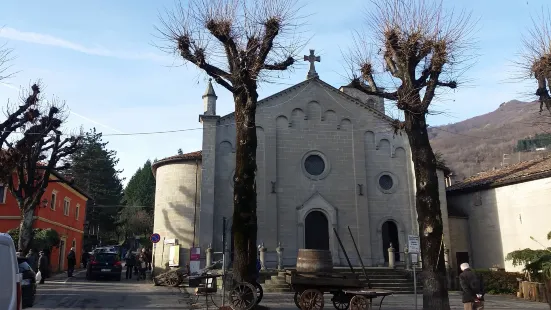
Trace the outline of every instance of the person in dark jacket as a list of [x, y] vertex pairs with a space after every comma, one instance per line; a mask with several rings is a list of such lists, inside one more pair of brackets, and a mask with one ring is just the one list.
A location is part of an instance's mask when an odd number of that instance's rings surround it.
[[464, 263], [460, 265], [462, 272], [459, 276], [460, 284], [463, 292], [462, 296], [462, 300], [465, 310], [484, 309], [484, 288], [482, 280], [470, 267], [468, 263]]
[[30, 249], [30, 250], [26, 257], [27, 261], [27, 262], [33, 270], [33, 271], [37, 272], [38, 270], [38, 258], [36, 254], [33, 249]]
[[41, 274], [41, 279], [39, 283], [42, 284], [44, 284], [45, 278], [47, 277], [48, 273], [48, 269], [49, 265], [47, 256], [45, 255], [44, 251], [40, 251], [38, 261], [38, 270]]
[[76, 263], [76, 255], [74, 247], [72, 247], [69, 252], [67, 256], [68, 263], [68, 267], [67, 271], [68, 273], [68, 277], [73, 277], [73, 274]]
[[90, 254], [86, 251], [83, 251], [81, 258], [81, 262], [83, 266], [84, 269], [86, 269], [88, 262], [90, 258]]
[[132, 279], [132, 277], [133, 269], [136, 264], [136, 258], [132, 251], [133, 250], [128, 250], [125, 257], [126, 273], [126, 279]]

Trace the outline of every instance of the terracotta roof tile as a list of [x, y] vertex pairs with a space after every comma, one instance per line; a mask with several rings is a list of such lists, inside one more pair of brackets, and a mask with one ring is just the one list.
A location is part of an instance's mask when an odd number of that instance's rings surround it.
[[544, 178], [547, 177], [551, 177], [551, 156], [547, 156], [545, 157], [529, 161], [522, 162], [504, 168], [482, 172], [450, 186], [446, 190], [449, 192], [461, 191], [469, 189], [471, 191], [482, 189], [492, 188]]

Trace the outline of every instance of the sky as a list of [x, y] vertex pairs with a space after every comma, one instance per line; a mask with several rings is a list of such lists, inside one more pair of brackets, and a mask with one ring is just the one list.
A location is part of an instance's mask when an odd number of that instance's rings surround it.
[[[126, 182], [145, 161], [175, 155], [180, 148], [185, 152], [200, 150], [202, 132], [198, 117], [203, 111], [202, 95], [206, 89], [207, 77], [191, 65], [184, 65], [180, 58], [165, 53], [156, 46], [162, 44], [155, 27], [160, 26], [159, 15], [174, 8], [176, 2], [163, 0], [151, 1], [138, 0], [50, 1], [5, 1], [0, 12], [0, 42], [13, 50], [14, 59], [10, 64], [14, 76], [0, 84], [0, 100], [7, 103], [17, 101], [20, 96], [19, 89], [39, 80], [44, 84], [44, 99], [57, 98], [66, 102], [70, 112], [66, 127], [70, 131], [82, 127], [87, 130], [93, 127], [102, 132], [109, 148], [116, 151], [120, 160], [118, 165]], [[519, 73], [513, 62], [518, 60], [522, 37], [532, 25], [531, 19], [548, 6], [548, 0], [464, 0], [460, 1], [444, 0], [445, 7], [456, 11], [467, 10], [476, 22], [476, 61], [464, 76], [466, 84], [438, 99], [432, 107], [442, 113], [429, 116], [429, 124], [434, 125], [453, 123], [495, 110], [501, 103], [515, 99], [528, 101], [536, 99], [530, 95], [534, 86], [531, 82], [510, 79]], [[321, 79], [336, 87], [348, 84], [347, 68], [343, 61], [343, 52], [350, 47], [354, 31], [365, 27], [365, 12], [371, 8], [369, 2], [357, 0], [342, 2], [321, 0], [317, 1], [302, 1], [300, 15], [305, 16], [304, 37], [309, 40], [302, 54], [308, 54], [308, 49], [314, 49], [322, 60], [315, 66]], [[307, 63], [302, 63], [276, 84], [262, 84], [259, 90], [261, 99], [304, 80], [308, 70]], [[217, 111], [220, 116], [233, 111], [233, 103], [229, 92], [215, 84], [215, 90], [218, 96]], [[160, 134], [138, 134], [164, 131], [179, 131]]]

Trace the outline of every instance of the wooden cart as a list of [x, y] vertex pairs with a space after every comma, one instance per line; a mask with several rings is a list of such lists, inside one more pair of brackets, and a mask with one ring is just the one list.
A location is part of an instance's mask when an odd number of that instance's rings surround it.
[[349, 277], [342, 275], [319, 273], [298, 273], [293, 270], [286, 271], [286, 283], [289, 284], [295, 293], [294, 298], [295, 305], [300, 309], [323, 309], [323, 293], [330, 293], [333, 295], [332, 302], [334, 307], [338, 310], [345, 310], [349, 308], [353, 295], [344, 293], [345, 290], [361, 290], [367, 285], [355, 276]]

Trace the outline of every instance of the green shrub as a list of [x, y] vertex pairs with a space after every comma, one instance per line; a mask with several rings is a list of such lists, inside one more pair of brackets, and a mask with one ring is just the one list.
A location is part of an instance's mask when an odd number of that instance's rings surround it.
[[524, 275], [520, 273], [513, 272], [499, 271], [491, 271], [487, 269], [479, 269], [474, 271], [482, 277], [486, 293], [489, 294], [515, 294], [518, 290], [518, 278], [524, 279]]

